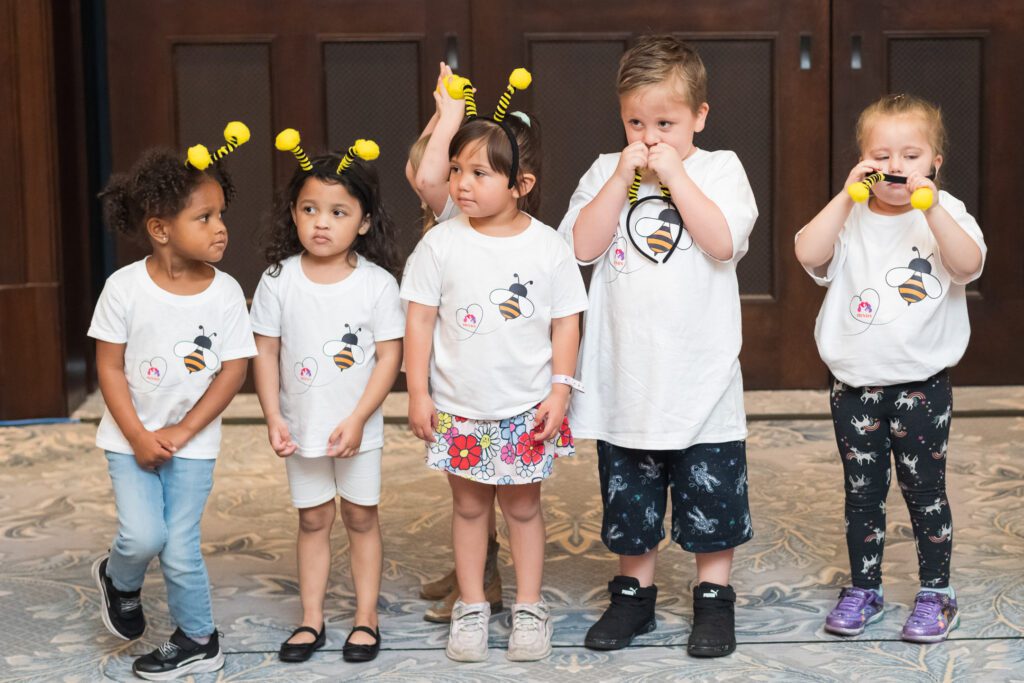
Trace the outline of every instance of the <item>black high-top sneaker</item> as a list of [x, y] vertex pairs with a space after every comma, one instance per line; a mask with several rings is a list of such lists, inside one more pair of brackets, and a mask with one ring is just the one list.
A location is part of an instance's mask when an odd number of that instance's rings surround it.
[[133, 672], [141, 678], [148, 680], [170, 680], [194, 674], [218, 671], [224, 666], [225, 658], [219, 646], [219, 635], [217, 631], [213, 631], [207, 644], [201, 645], [188, 637], [178, 628], [167, 641], [154, 651], [135, 660], [132, 667]]
[[736, 599], [735, 592], [731, 586], [722, 586], [708, 582], [702, 582], [693, 590], [693, 607], [694, 613], [693, 628], [690, 635], [687, 647], [688, 655], [696, 657], [717, 657], [729, 655], [736, 649], [734, 608]]
[[106, 628], [114, 635], [125, 640], [133, 640], [140, 637], [145, 632], [146, 624], [141, 604], [140, 590], [125, 592], [117, 590], [106, 573], [109, 555], [97, 559], [92, 566], [92, 573], [100, 593], [101, 601], [101, 617]]
[[598, 650], [617, 650], [629, 646], [634, 637], [656, 630], [655, 606], [657, 593], [657, 586], [641, 588], [637, 578], [625, 576], [615, 576], [608, 586], [611, 597], [609, 606], [601, 617], [588, 631], [584, 643], [587, 648]]

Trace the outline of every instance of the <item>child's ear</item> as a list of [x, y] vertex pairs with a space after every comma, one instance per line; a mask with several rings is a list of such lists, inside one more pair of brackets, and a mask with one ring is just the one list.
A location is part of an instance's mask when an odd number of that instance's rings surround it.
[[940, 168], [943, 162], [943, 158], [941, 154], [935, 156], [932, 163], [936, 177], [937, 177]]
[[512, 189], [513, 196], [517, 199], [521, 198], [530, 193], [534, 187], [536, 182], [536, 175], [529, 173], [523, 173], [517, 186]]
[[169, 236], [166, 222], [157, 217], [150, 217], [146, 222], [146, 232], [154, 241], [160, 244], [168, 244]]
[[709, 104], [705, 102], [700, 105], [695, 113], [696, 119], [694, 128], [694, 132], [700, 132], [704, 129], [707, 115], [709, 111]]
[[363, 219], [358, 230], [358, 235], [366, 235], [369, 231], [372, 225], [372, 214], [366, 214]]

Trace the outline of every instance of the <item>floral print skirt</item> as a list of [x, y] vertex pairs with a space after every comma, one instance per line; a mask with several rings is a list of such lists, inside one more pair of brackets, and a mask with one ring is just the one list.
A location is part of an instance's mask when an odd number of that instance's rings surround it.
[[555, 458], [572, 456], [575, 452], [573, 436], [566, 417], [554, 438], [545, 442], [534, 442], [536, 407], [513, 417], [499, 420], [474, 420], [439, 411], [434, 443], [427, 444], [427, 464], [430, 468], [448, 472], [482, 483], [494, 485], [513, 485], [540, 482], [550, 476]]

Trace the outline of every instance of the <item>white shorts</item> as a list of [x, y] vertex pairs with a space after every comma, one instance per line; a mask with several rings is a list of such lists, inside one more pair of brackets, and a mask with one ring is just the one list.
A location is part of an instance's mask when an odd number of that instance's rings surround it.
[[378, 448], [361, 452], [350, 458], [292, 456], [285, 459], [286, 467], [293, 504], [297, 508], [308, 508], [317, 506], [334, 499], [336, 495], [358, 505], [370, 506], [379, 504], [381, 485], [381, 465], [382, 449]]

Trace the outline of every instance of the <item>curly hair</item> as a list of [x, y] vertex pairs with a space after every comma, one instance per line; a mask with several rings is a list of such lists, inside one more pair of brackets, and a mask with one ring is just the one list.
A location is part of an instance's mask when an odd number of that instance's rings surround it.
[[[541, 199], [541, 140], [539, 123], [536, 117], [530, 114], [526, 116], [531, 123], [526, 123], [516, 115], [507, 116], [503, 122], [515, 137], [519, 151], [519, 159], [516, 183], [521, 185], [525, 172], [534, 175], [535, 181], [531, 190], [516, 201], [519, 210], [535, 216], [539, 208]], [[481, 141], [485, 144], [489, 163], [496, 172], [508, 176], [512, 169], [512, 147], [508, 136], [498, 123], [485, 117], [466, 120], [449, 143], [449, 158], [454, 158], [469, 144]]]
[[101, 201], [104, 219], [108, 228], [145, 243], [147, 221], [151, 218], [170, 218], [181, 212], [186, 206], [193, 191], [204, 182], [213, 178], [223, 190], [226, 203], [230, 203], [235, 195], [234, 186], [221, 161], [202, 172], [183, 162], [184, 156], [180, 156], [167, 149], [155, 148], [145, 151], [129, 172], [112, 175], [105, 188], [98, 196]]
[[265, 260], [272, 266], [270, 276], [277, 276], [285, 259], [304, 251], [292, 215], [292, 210], [305, 183], [314, 178], [325, 183], [342, 185], [358, 202], [363, 213], [370, 216], [371, 227], [365, 235], [357, 235], [350, 249], [396, 276], [399, 272], [399, 260], [396, 244], [396, 232], [392, 219], [382, 205], [379, 179], [375, 170], [357, 158], [341, 175], [336, 170], [342, 158], [342, 154], [334, 152], [311, 159], [313, 170], [305, 171], [298, 166], [286, 187], [275, 196], [268, 227], [265, 232], [263, 242]]

